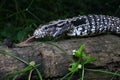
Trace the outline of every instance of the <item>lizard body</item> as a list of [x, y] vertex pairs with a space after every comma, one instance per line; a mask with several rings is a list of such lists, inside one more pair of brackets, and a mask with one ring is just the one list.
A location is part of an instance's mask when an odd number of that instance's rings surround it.
[[67, 36], [85, 36], [96, 35], [98, 34], [110, 32], [113, 33], [120, 35], [120, 18], [106, 15], [82, 15], [84, 16], [79, 16], [75, 17], [62, 20], [60, 20], [49, 22], [49, 23], [39, 27], [40, 28], [36, 29], [32, 37], [28, 38], [28, 39], [22, 43], [25, 43], [29, 41], [34, 38], [43, 38], [48, 36], [57, 37], [62, 35], [63, 34], [67, 34]]

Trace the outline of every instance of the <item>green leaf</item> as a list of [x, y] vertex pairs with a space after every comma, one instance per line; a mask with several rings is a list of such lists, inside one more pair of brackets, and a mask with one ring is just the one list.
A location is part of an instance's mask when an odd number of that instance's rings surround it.
[[83, 54], [84, 50], [83, 52], [85, 45], [83, 45], [85, 44], [81, 45], [79, 49], [75, 52], [75, 57], [82, 57], [84, 55], [85, 56], [84, 52]]
[[91, 57], [87, 56], [86, 61], [85, 60], [84, 64], [90, 63], [96, 61], [96, 58], [95, 57]]
[[24, 39], [25, 35], [25, 31], [19, 31], [17, 35], [18, 42], [19, 41], [25, 40]]
[[68, 70], [71, 72], [77, 72], [79, 70], [78, 65], [80, 65], [76, 62], [73, 63], [69, 66], [71, 66]]
[[87, 58], [88, 57], [86, 53], [83, 51], [82, 53], [81, 51], [81, 55], [83, 58]]

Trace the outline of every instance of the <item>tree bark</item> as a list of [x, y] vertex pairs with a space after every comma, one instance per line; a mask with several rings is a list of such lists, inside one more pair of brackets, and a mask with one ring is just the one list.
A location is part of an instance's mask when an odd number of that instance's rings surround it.
[[[0, 50], [3, 50], [19, 57], [23, 59], [28, 62], [33, 61], [35, 61], [36, 64], [40, 64], [39, 69], [44, 77], [51, 77], [64, 76], [68, 71], [68, 69], [71, 62], [72, 64], [73, 58], [72, 51], [75, 50], [77, 50], [80, 46], [81, 44], [85, 44], [85, 52], [90, 56], [96, 57], [97, 59], [98, 60], [90, 64], [93, 64], [91, 65], [87, 65], [88, 68], [106, 69], [109, 70], [114, 71], [117, 69], [118, 72], [120, 68], [120, 37], [113, 35], [101, 35], [101, 36], [82, 38], [72, 38], [68, 40], [63, 40], [55, 42], [48, 42], [44, 43], [38, 42], [33, 42], [29, 43], [28, 42], [29, 46], [23, 47], [7, 48], [6, 46], [0, 46]], [[10, 72], [23, 69], [26, 65], [23, 63], [15, 59], [8, 56], [6, 56], [2, 54], [0, 54], [0, 77]], [[104, 77], [106, 76], [100, 76], [101, 78], [95, 77], [87, 75], [88, 76], [86, 80], [91, 80], [96, 78], [98, 80], [105, 80], [112, 77], [109, 77], [105, 78]], [[103, 77], [105, 79], [102, 79], [102, 77]]]

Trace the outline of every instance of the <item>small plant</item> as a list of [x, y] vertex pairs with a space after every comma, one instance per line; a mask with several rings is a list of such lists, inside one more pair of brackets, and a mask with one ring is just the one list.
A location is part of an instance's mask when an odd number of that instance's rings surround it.
[[71, 80], [75, 73], [76, 73], [81, 71], [82, 73], [79, 79], [78, 77], [78, 80], [84, 80], [84, 72], [87, 71], [100, 72], [101, 73], [110, 74], [114, 76], [120, 76], [120, 73], [116, 71], [117, 72], [112, 72], [100, 70], [94, 69], [89, 69], [85, 68], [85, 65], [89, 63], [93, 62], [97, 59], [95, 57], [91, 57], [87, 55], [84, 51], [85, 45], [81, 45], [81, 47], [77, 50], [73, 50], [73, 56], [77, 59], [72, 63], [71, 63], [69, 68], [68, 69], [70, 72], [67, 74], [62, 78], [59, 80]]
[[17, 76], [26, 72], [30, 72], [28, 78], [28, 80], [31, 80], [31, 77], [33, 70], [36, 70], [37, 74], [38, 74], [39, 80], [43, 80], [40, 72], [37, 68], [40, 64], [35, 64], [35, 62], [33, 61], [29, 62], [29, 63], [22, 59], [10, 53], [6, 52], [2, 50], [0, 50], [0, 54], [2, 54], [8, 56], [9, 56], [18, 60], [26, 64], [27, 65], [29, 65], [23, 69], [20, 70], [15, 72], [9, 73], [4, 76], [1, 78], [0, 79], [1, 80], [14, 80], [18, 77]]
[[70, 68], [67, 70], [71, 71], [60, 80], [65, 80], [63, 79], [68, 78], [68, 80], [70, 80], [75, 73], [81, 70], [82, 70], [82, 74], [80, 79], [83, 80], [84, 78], [84, 70], [85, 70], [84, 66], [88, 63], [92, 62], [96, 60], [97, 59], [93, 57], [89, 57], [84, 51], [84, 49], [85, 45], [81, 45], [81, 47], [77, 50], [73, 50], [73, 56], [78, 60], [74, 61], [71, 65], [70, 63]]

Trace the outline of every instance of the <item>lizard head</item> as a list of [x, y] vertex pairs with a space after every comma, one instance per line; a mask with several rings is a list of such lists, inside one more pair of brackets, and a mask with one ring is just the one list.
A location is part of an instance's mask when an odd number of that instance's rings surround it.
[[62, 34], [64, 34], [67, 30], [68, 32], [68, 30], [70, 27], [70, 22], [69, 24], [68, 20], [59, 20], [57, 21], [53, 21], [48, 23], [48, 24], [41, 26], [39, 27], [41, 28], [36, 29], [33, 35], [36, 37], [34, 38], [43, 38], [49, 36], [53, 37], [57, 37], [61, 35]]

